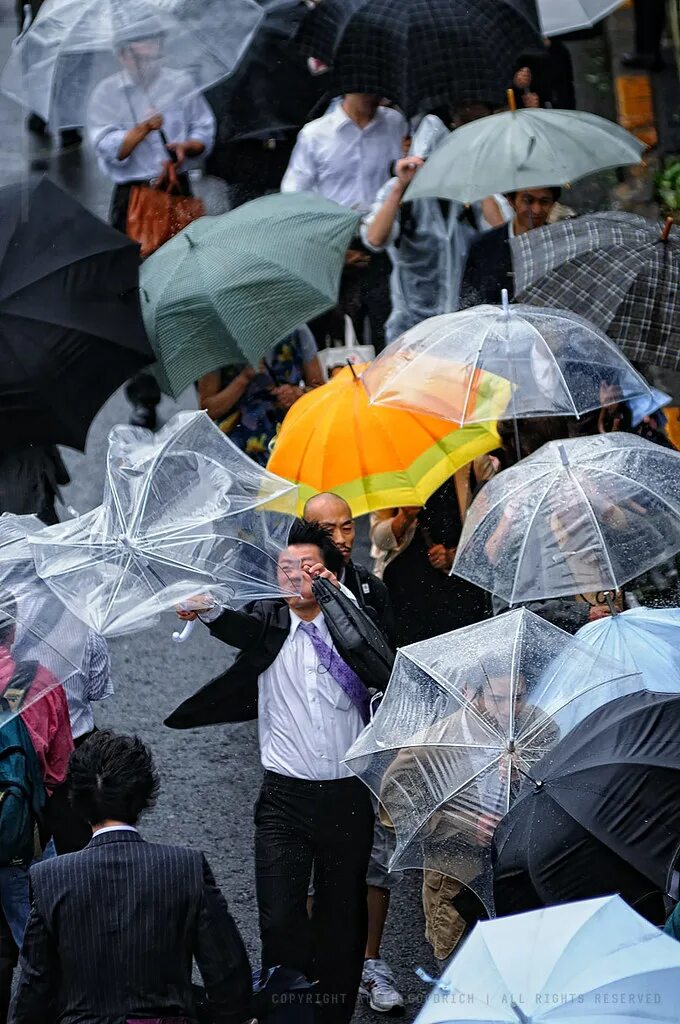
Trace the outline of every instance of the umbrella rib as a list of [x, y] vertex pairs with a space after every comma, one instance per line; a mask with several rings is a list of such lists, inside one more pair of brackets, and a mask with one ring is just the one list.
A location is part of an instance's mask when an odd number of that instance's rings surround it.
[[575, 403], [570, 389], [565, 378], [561, 367], [558, 360], [543, 337], [537, 329], [536, 331], [537, 334], [544, 346], [547, 350], [564, 388], [564, 392], [571, 404], [573, 412], [577, 420], [581, 418]]
[[[514, 604], [515, 592], [517, 584], [517, 575], [522, 562], [533, 526], [542, 505], [554, 481], [554, 469], [553, 474], [549, 479], [544, 491], [533, 511], [529, 522], [524, 534], [521, 547], [517, 561], [517, 565], [509, 602], [511, 608]], [[511, 494], [505, 497], [506, 502], [513, 495]]]
[[[645, 489], [647, 492], [655, 497], [665, 506], [677, 516], [680, 512], [680, 506], [675, 506], [651, 487], [646, 484], [640, 483], [639, 486]], [[627, 482], [631, 479], [626, 477], [622, 474], [605, 466], [597, 466], [597, 471], [606, 474], [614, 476]], [[640, 449], [628, 449], [638, 451]]]
[[400, 653], [427, 674], [431, 676], [449, 695], [454, 697], [461, 702], [461, 708], [471, 715], [481, 726], [495, 735], [501, 745], [505, 743], [506, 739], [502, 734], [475, 709], [473, 705], [462, 696], [461, 692], [455, 685], [451, 683], [434, 668], [420, 661], [411, 655], [405, 654], [403, 647]]
[[604, 538], [594, 511], [586, 494], [580, 482], [569, 465], [567, 468], [567, 473], [580, 492], [582, 497], [585, 502], [588, 514], [599, 538], [606, 563], [610, 573], [614, 588], [616, 590], [618, 586], [615, 573]]

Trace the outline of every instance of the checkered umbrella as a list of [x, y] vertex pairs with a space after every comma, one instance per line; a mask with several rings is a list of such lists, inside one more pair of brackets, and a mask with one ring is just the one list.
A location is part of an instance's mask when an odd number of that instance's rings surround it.
[[605, 212], [581, 217], [529, 232], [511, 240], [517, 301], [572, 310], [586, 316], [619, 345], [629, 358], [675, 369], [680, 369], [680, 318], [678, 314], [678, 290], [680, 283], [680, 231], [629, 213]]
[[462, 104], [484, 101], [500, 104], [511, 80], [516, 59], [523, 52], [540, 45], [535, 0], [416, 0], [321, 0], [305, 20], [297, 40], [304, 52], [332, 66], [333, 91], [378, 93], [391, 99], [409, 116], [446, 103]]

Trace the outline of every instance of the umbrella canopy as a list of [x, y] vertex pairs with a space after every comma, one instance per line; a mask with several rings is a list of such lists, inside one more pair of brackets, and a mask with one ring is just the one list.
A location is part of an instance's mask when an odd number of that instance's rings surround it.
[[[150, 108], [161, 113], [223, 79], [235, 69], [262, 18], [262, 10], [254, 0], [204, 0], [199, 4], [178, 0], [135, 0], [134, 4], [120, 0], [46, 0], [32, 25], [22, 34], [13, 49], [0, 79], [2, 91], [58, 128], [76, 127], [86, 123], [90, 106], [97, 110], [97, 122], [105, 111], [110, 111], [112, 124], [136, 124], [148, 117]], [[135, 81], [140, 93], [122, 80], [119, 50], [137, 44]]]
[[549, 37], [590, 28], [621, 6], [622, 0], [537, 0], [537, 4], [541, 27], [542, 36]]
[[329, 200], [303, 193], [267, 195], [219, 217], [200, 218], [154, 253], [143, 265], [139, 281], [144, 321], [159, 362], [159, 374], [163, 387], [175, 397], [201, 376], [230, 363], [249, 362], [256, 366], [269, 349], [299, 325], [335, 306], [347, 248], [358, 224], [358, 215]]
[[589, 112], [538, 108], [513, 110], [477, 120], [457, 129], [418, 172], [405, 194], [405, 201], [434, 196], [470, 204], [489, 195], [534, 187], [559, 186], [604, 169], [640, 163], [645, 146], [634, 136], [618, 125]]
[[[594, 893], [588, 874], [592, 863], [596, 886], [628, 892], [641, 896], [653, 889], [666, 893], [669, 873], [675, 864], [680, 846], [680, 811], [676, 797], [680, 770], [680, 696], [642, 692], [622, 697], [594, 711], [558, 743], [533, 770], [532, 779], [496, 831], [494, 848], [496, 890], [517, 888], [537, 899], [561, 900]], [[620, 880], [616, 872], [604, 879], [601, 865], [613, 864], [612, 854], [629, 867]]]
[[304, 396], [288, 412], [276, 441], [268, 470], [298, 485], [298, 510], [300, 514], [307, 499], [319, 492], [335, 492], [346, 500], [355, 516], [385, 508], [421, 505], [457, 470], [478, 456], [499, 446], [498, 436], [492, 424], [476, 425], [453, 430], [450, 423], [437, 417], [421, 415], [370, 405], [359, 375], [365, 366], [346, 366], [328, 383]]
[[450, 1021], [472, 1024], [536, 1024], [555, 1020], [592, 1022], [603, 1017], [612, 1024], [632, 1024], [648, 1017], [660, 1024], [671, 1024], [677, 1020], [677, 986], [680, 979], [680, 946], [630, 909], [619, 896], [610, 896], [479, 923], [448, 966], [416, 1020], [417, 1024], [443, 1024]]
[[[396, 848], [389, 868], [429, 867], [461, 880], [492, 908], [490, 846], [495, 826], [516, 799], [522, 779], [531, 774], [537, 761], [557, 742], [564, 729], [609, 699], [641, 689], [640, 678], [527, 610], [523, 609], [399, 649], [389, 686], [376, 716], [346, 754], [346, 764], [378, 797], [396, 832]], [[566, 662], [581, 669], [563, 680]]]
[[127, 237], [111, 229], [46, 178], [26, 185], [11, 185], [0, 189], [0, 340], [3, 356], [0, 366], [0, 444], [60, 443], [84, 450], [88, 427], [100, 407], [119, 385], [153, 359], [142, 321], [137, 290], [139, 269], [138, 246]]
[[234, 74], [211, 89], [206, 96], [214, 111], [218, 122], [217, 143], [221, 145], [242, 139], [267, 138], [280, 132], [299, 128], [312, 118], [315, 108], [320, 107], [327, 90], [327, 77], [311, 75], [305, 58], [295, 45], [294, 37], [307, 11], [303, 0], [262, 0], [264, 17], [244, 58]]
[[634, 608], [587, 624], [579, 630], [578, 636], [584, 641], [603, 653], [614, 658], [632, 671], [640, 673], [647, 689], [651, 691], [676, 693], [680, 692], [680, 608]]
[[220, 604], [233, 606], [264, 597], [289, 596], [295, 591], [285, 574], [278, 571], [277, 555], [287, 541], [290, 519], [296, 504], [296, 487], [264, 471], [232, 444], [204, 413], [179, 413], [157, 434], [137, 428], [117, 426], [110, 433], [103, 505], [76, 519], [47, 528], [29, 538], [39, 575], [72, 612], [103, 635], [115, 635], [148, 627], [159, 613], [199, 593], [211, 596]]
[[308, 15], [298, 37], [302, 51], [332, 67], [331, 85], [335, 93], [362, 92], [389, 97], [409, 116], [442, 105], [500, 101], [513, 74], [517, 55], [540, 44], [534, 0], [474, 0], [429, 0], [428, 4], [401, 0], [323, 0]]
[[[566, 311], [507, 305], [502, 308], [486, 305], [427, 319], [390, 344], [368, 368], [362, 378], [373, 405], [403, 408], [435, 415], [463, 424], [505, 416], [520, 418], [565, 415], [577, 417], [602, 405], [602, 384], [615, 384], [622, 400], [639, 397], [651, 398], [651, 388], [609, 339], [587, 321]], [[501, 388], [486, 389], [491, 401], [475, 401], [469, 385], [479, 378], [480, 371], [488, 381], [501, 379], [509, 383], [503, 408]]]
[[586, 316], [618, 344], [630, 358], [676, 369], [680, 367], [680, 319], [677, 315], [677, 297], [680, 286], [680, 232], [668, 224], [664, 226], [630, 213], [608, 212], [584, 216], [528, 232], [511, 240], [516, 296], [518, 301], [541, 305], [556, 305]]
[[0, 517], [0, 725], [20, 711], [29, 707], [71, 676], [80, 672], [84, 663], [88, 628], [66, 609], [37, 575], [27, 537], [45, 527], [35, 516], [17, 516], [5, 514]]
[[465, 522], [452, 572], [514, 604], [547, 598], [614, 591], [643, 572], [671, 558], [680, 548], [680, 454], [631, 434], [617, 433], [550, 442], [533, 454], [491, 480], [473, 502]]

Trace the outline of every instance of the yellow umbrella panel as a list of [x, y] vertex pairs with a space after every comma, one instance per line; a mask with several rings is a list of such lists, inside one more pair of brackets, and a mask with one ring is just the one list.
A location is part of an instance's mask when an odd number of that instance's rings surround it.
[[330, 382], [299, 399], [285, 417], [268, 466], [271, 472], [298, 484], [299, 513], [308, 498], [319, 492], [332, 491], [346, 498], [355, 516], [386, 508], [421, 505], [457, 470], [478, 456], [500, 446], [494, 423], [485, 422], [452, 428], [451, 422], [437, 417], [371, 404], [358, 376], [364, 367], [344, 367]]

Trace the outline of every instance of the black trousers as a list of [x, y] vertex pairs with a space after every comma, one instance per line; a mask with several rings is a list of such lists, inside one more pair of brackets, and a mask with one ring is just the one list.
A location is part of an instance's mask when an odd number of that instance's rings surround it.
[[[327, 335], [332, 340], [343, 340], [345, 331], [344, 316], [349, 315], [352, 320], [359, 344], [364, 344], [364, 322], [368, 320], [371, 339], [377, 353], [381, 352], [385, 344], [385, 324], [391, 312], [389, 281], [392, 266], [389, 257], [383, 253], [372, 253], [367, 267], [346, 266], [342, 274], [338, 307], [310, 322], [310, 328], [314, 334], [319, 348], [324, 348]], [[359, 249], [359, 245], [353, 243], [351, 247]]]
[[[256, 885], [259, 912], [263, 969], [281, 965], [299, 970], [318, 983], [315, 997], [315, 1016], [318, 1022], [344, 1024], [352, 1018], [362, 972], [367, 932], [366, 874], [372, 843], [374, 814], [367, 788], [356, 778], [322, 782], [293, 779], [267, 771], [255, 810], [255, 851]], [[307, 894], [313, 868], [315, 896], [311, 920], [307, 912]]]
[[665, 0], [634, 0], [635, 32], [635, 49], [638, 54], [647, 55], [658, 57], [661, 49], [661, 40], [664, 28], [666, 5]]

